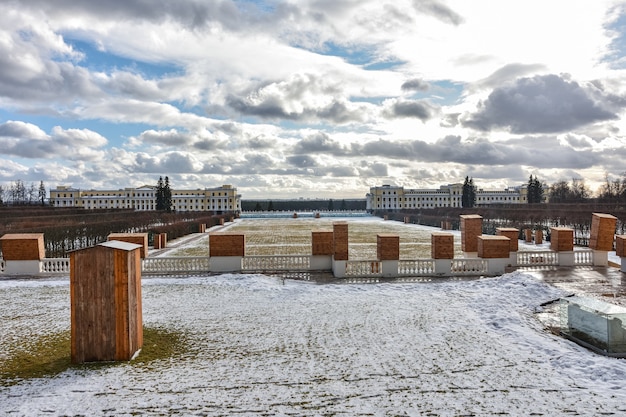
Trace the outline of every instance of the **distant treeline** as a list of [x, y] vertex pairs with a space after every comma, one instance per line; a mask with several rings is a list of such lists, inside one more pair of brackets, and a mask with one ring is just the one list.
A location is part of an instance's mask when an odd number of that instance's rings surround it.
[[47, 257], [66, 257], [68, 251], [89, 247], [105, 241], [110, 233], [148, 233], [150, 245], [154, 233], [167, 233], [169, 240], [200, 231], [200, 224], [206, 224], [207, 228], [219, 224], [222, 217], [228, 220], [232, 214], [216, 215], [206, 212], [172, 213], [153, 211], [113, 210], [89, 210], [74, 208], [34, 207], [23, 207], [17, 208], [3, 207], [0, 211], [0, 236], [9, 233], [43, 233]]
[[241, 205], [243, 211], [314, 211], [337, 210], [357, 210], [361, 211], [366, 209], [366, 199], [326, 199], [304, 200], [296, 199], [298, 200], [242, 200]]

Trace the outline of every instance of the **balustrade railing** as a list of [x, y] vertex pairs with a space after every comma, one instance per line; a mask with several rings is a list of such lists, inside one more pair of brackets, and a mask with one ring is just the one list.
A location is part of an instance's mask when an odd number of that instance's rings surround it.
[[451, 266], [451, 273], [454, 275], [469, 275], [484, 274], [488, 272], [488, 261], [485, 259], [477, 259], [473, 258], [471, 259], [453, 259]]
[[398, 276], [412, 276], [431, 275], [435, 275], [435, 263], [433, 259], [420, 259], [416, 260], [400, 260], [398, 264]]
[[69, 274], [70, 270], [70, 258], [45, 258], [40, 261], [41, 273], [62, 273]]
[[574, 251], [574, 264], [577, 266], [590, 266], [594, 264], [594, 260], [593, 251], [591, 250], [580, 250], [578, 251]]
[[517, 266], [559, 266], [559, 261], [558, 252], [550, 251], [529, 251], [527, 252], [517, 252]]
[[294, 271], [306, 271], [310, 270], [310, 256], [302, 255], [281, 255], [263, 256], [260, 255], [256, 256], [246, 256], [242, 258], [242, 270], [246, 272]]
[[382, 271], [381, 262], [376, 260], [375, 261], [357, 260], [352, 261], [348, 260], [346, 263], [345, 277], [369, 277], [367, 276], [375, 277], [382, 276]]
[[142, 273], [147, 275], [179, 273], [210, 272], [210, 257], [155, 257], [153, 258], [146, 258], [142, 260]]

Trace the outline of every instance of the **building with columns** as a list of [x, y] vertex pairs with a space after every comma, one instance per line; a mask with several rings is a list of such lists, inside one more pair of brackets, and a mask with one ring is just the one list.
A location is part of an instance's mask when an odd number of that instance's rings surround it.
[[[147, 211], [156, 210], [156, 186], [145, 185], [137, 188], [127, 188], [116, 190], [83, 190], [67, 186], [59, 186], [55, 189], [50, 189], [50, 205], [54, 207], [78, 207], [88, 209], [131, 209], [137, 211]], [[172, 198], [172, 210], [178, 212], [194, 211], [231, 212], [241, 212], [241, 195], [237, 194], [237, 189], [231, 185], [222, 185], [221, 187], [187, 190], [171, 190]]]
[[[371, 187], [369, 192], [366, 196], [366, 210], [394, 210], [449, 207], [462, 207], [463, 184], [457, 183], [442, 186], [438, 189], [406, 189], [402, 186], [386, 185]], [[526, 185], [512, 187], [501, 190], [489, 190], [477, 189], [475, 205], [506, 204], [520, 204], [527, 203], [528, 190]]]

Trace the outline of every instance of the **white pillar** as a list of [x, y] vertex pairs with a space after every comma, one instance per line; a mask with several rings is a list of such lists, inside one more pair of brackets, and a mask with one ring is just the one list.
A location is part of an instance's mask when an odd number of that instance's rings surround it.
[[323, 270], [327, 271], [332, 269], [332, 255], [312, 255], [310, 259], [310, 270], [316, 271]]
[[558, 254], [559, 266], [574, 266], [575, 264], [575, 256], [573, 251], [559, 251]]
[[210, 264], [209, 268], [211, 272], [235, 272], [237, 273], [242, 271], [242, 261], [243, 257], [237, 256], [214, 256], [210, 258]]
[[441, 276], [449, 276], [451, 275], [452, 265], [452, 259], [435, 259], [435, 274]]
[[346, 267], [347, 261], [343, 260], [334, 260], [334, 258], [333, 257], [332, 264], [332, 269], [334, 277], [339, 278], [344, 278], [346, 274]]
[[383, 260], [385, 261], [381, 261], [381, 268], [382, 276], [385, 277], [389, 277], [391, 278], [398, 277], [398, 269], [399, 261], [397, 260]]
[[510, 258], [488, 258], [488, 274], [493, 276], [500, 275], [504, 274], [506, 267], [509, 263]]
[[593, 265], [596, 266], [608, 266], [608, 252], [606, 251], [597, 250], [593, 250]]

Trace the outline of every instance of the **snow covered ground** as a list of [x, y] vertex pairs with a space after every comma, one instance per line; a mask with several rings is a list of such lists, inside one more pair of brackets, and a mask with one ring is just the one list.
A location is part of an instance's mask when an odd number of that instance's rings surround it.
[[[182, 330], [194, 346], [184, 357], [138, 368], [131, 362], [122, 365], [67, 371], [55, 377], [30, 380], [0, 390], [0, 415], [347, 415], [421, 415], [444, 416], [471, 415], [623, 415], [626, 411], [626, 361], [599, 356], [545, 331], [534, 315], [540, 303], [560, 297], [560, 291], [520, 272], [491, 279], [434, 283], [327, 285], [273, 278], [260, 275], [229, 275], [187, 278], [152, 278], [143, 280], [144, 324]], [[69, 328], [69, 291], [67, 279], [34, 281], [0, 280], [0, 353], [0, 362], [8, 347], [35, 334], [46, 334]]]

